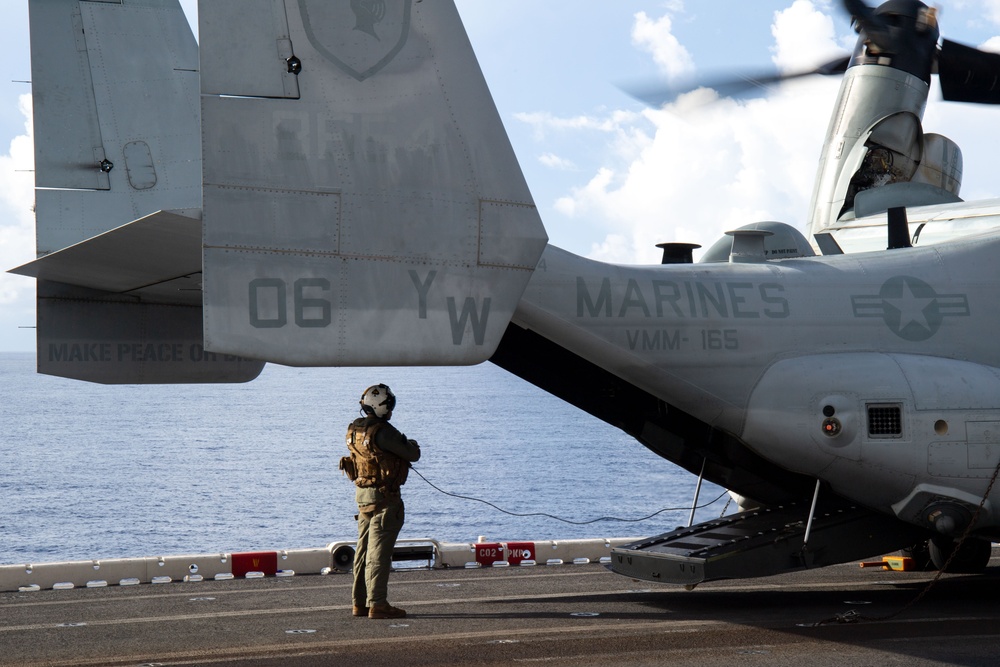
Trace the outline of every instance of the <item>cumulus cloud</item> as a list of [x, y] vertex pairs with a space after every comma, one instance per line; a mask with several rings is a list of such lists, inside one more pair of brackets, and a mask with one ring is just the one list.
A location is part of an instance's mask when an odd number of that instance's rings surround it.
[[691, 73], [694, 67], [693, 59], [687, 50], [672, 33], [673, 23], [669, 13], [658, 19], [652, 19], [644, 12], [640, 12], [634, 15], [635, 21], [632, 33], [632, 43], [652, 55], [654, 61], [665, 74], [671, 79], [676, 79]]
[[[826, 126], [840, 84], [837, 78], [818, 77], [780, 86], [768, 98], [745, 101], [718, 99], [713, 90], [699, 90], [683, 96], [663, 110], [648, 110], [639, 116], [607, 116], [598, 125], [615, 134], [617, 163], [604, 165], [586, 182], [556, 202], [556, 211], [570, 218], [601, 220], [607, 231], [602, 241], [595, 242], [587, 255], [598, 260], [625, 263], [658, 263], [657, 243], [671, 241], [696, 242], [708, 247], [726, 231], [760, 220], [779, 220], [804, 228], [814, 176]], [[802, 69], [803, 61], [790, 58], [792, 53], [817, 59], [805, 66], [832, 59], [838, 50], [832, 19], [807, 0], [799, 0], [774, 16], [775, 64]], [[664, 42], [671, 45], [670, 22], [636, 15], [636, 31], [642, 33], [656, 25]]]
[[990, 22], [996, 25], [1000, 26], [1000, 0], [983, 0], [983, 9], [982, 7], [983, 16]]
[[592, 212], [612, 222], [609, 237], [628, 236], [628, 243], [606, 241], [595, 244], [589, 256], [606, 261], [656, 263], [659, 253], [656, 242], [683, 241], [710, 245], [726, 231], [758, 220], [779, 220], [803, 227], [826, 119], [817, 122], [810, 101], [826, 99], [830, 107], [837, 88], [822, 80], [796, 85], [794, 90], [784, 89], [770, 99], [739, 102], [724, 99], [702, 109], [698, 115], [679, 115], [671, 110], [649, 112], [647, 116], [655, 128], [651, 145], [619, 173], [604, 170], [586, 185], [573, 193], [575, 215]]
[[586, 130], [608, 133], [618, 132], [622, 126], [629, 124], [640, 118], [640, 114], [628, 111], [617, 110], [604, 117], [589, 115], [581, 115], [570, 117], [560, 117], [548, 112], [522, 112], [514, 114], [515, 119], [529, 125], [533, 130], [535, 139], [542, 140], [551, 132]]
[[986, 41], [978, 47], [983, 50], [995, 53], [1000, 53], [1000, 36], [996, 37], [993, 37]]
[[9, 269], [34, 260], [33, 189], [33, 145], [31, 121], [31, 95], [22, 95], [19, 99], [19, 107], [25, 118], [24, 134], [18, 135], [10, 142], [7, 153], [0, 155], [0, 350], [27, 350], [32, 348], [35, 338], [30, 330], [19, 328], [33, 326], [35, 318], [34, 279], [5, 273]]
[[823, 63], [829, 62], [844, 54], [844, 50], [837, 39], [833, 17], [821, 11], [811, 0], [795, 0], [791, 7], [776, 13], [771, 32], [775, 42], [771, 48], [775, 65], [783, 72], [796, 72]]
[[33, 172], [33, 145], [31, 115], [31, 96], [26, 94], [19, 97], [19, 107], [25, 118], [25, 133], [14, 138], [11, 142], [7, 153], [0, 156], [0, 304], [7, 306], [17, 303], [33, 296], [34, 280], [9, 274], [5, 270], [34, 259]]
[[[685, 95], [664, 109], [594, 118], [559, 119], [537, 114], [534, 120], [548, 130], [560, 126], [565, 132], [597, 129], [613, 137], [609, 157], [580, 184], [558, 199], [553, 210], [572, 224], [586, 223], [598, 229], [598, 238], [586, 253], [591, 258], [618, 263], [658, 263], [657, 243], [673, 241], [694, 242], [708, 247], [726, 231], [760, 220], [782, 220], [804, 231], [822, 144], [840, 85], [841, 77], [811, 77], [779, 85], [767, 98], [744, 101], [718, 98], [717, 92], [703, 89]], [[967, 200], [995, 197], [995, 156], [1000, 153], [1000, 133], [996, 133], [996, 107], [939, 102], [940, 94], [934, 90], [925, 115], [925, 131], [943, 133], [956, 141], [963, 150], [966, 167], [962, 195]], [[836, 7], [830, 3], [796, 0], [775, 14], [772, 29], [774, 62], [780, 69], [795, 71], [834, 59], [855, 36], [844, 25], [838, 38]], [[655, 26], [669, 53], [687, 53], [671, 38], [671, 22], [636, 14], [636, 34], [647, 34]], [[995, 19], [1000, 26], [1000, 0], [992, 0], [987, 7], [998, 9]]]
[[544, 165], [552, 169], [564, 171], [573, 171], [577, 169], [577, 167], [573, 161], [559, 156], [552, 153], [546, 153], [539, 157], [539, 161]]

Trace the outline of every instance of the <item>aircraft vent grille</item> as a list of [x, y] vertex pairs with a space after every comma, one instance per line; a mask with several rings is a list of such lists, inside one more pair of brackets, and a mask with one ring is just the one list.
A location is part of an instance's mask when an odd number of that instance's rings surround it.
[[868, 432], [870, 437], [897, 438], [902, 437], [902, 426], [901, 405], [867, 405], [868, 421]]

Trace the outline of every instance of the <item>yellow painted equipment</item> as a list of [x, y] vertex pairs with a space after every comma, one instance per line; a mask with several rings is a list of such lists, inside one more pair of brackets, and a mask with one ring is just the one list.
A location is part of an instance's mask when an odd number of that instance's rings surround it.
[[894, 556], [884, 556], [881, 561], [867, 562], [860, 562], [860, 568], [878, 567], [883, 570], [902, 571], [911, 571], [917, 569], [914, 559], [908, 557]]

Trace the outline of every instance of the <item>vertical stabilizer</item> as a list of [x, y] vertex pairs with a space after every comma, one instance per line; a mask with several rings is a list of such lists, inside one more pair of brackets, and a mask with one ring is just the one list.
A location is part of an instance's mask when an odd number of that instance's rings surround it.
[[198, 48], [178, 0], [30, 0], [32, 82], [35, 138], [37, 261], [15, 270], [38, 278], [37, 359], [39, 373], [103, 383], [243, 382], [258, 376], [264, 362], [204, 352], [200, 287], [200, 244], [201, 170]]
[[178, 0], [132, 0], [128, 2], [91, 0], [30, 0], [32, 82], [35, 147], [37, 250], [40, 257], [160, 210], [200, 208], [201, 186], [197, 44]]
[[205, 336], [210, 350], [300, 365], [469, 364], [488, 359], [496, 347], [546, 243], [544, 230], [452, 0], [388, 0], [376, 3], [316, 0], [218, 0], [200, 5], [204, 179]]

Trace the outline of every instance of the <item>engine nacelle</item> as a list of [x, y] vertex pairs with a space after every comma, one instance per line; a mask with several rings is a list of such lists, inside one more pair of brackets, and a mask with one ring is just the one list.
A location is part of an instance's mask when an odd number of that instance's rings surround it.
[[961, 149], [953, 140], [938, 134], [928, 133], [923, 135], [923, 157], [911, 182], [923, 183], [937, 187], [957, 196], [960, 194], [963, 172], [963, 161]]
[[[761, 455], [789, 469], [826, 480], [836, 492], [859, 503], [946, 534], [959, 534], [971, 519], [1000, 460], [1000, 411], [991, 406], [1000, 392], [1000, 370], [964, 361], [914, 355], [871, 353], [835, 353], [782, 360], [768, 368], [751, 394], [742, 438]], [[996, 523], [989, 498], [977, 523]]]

